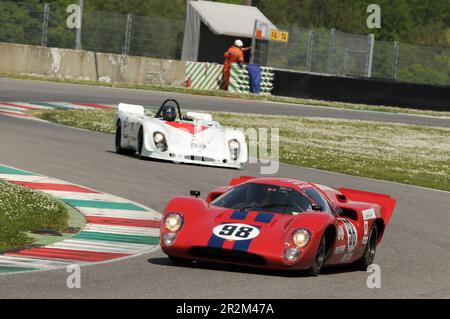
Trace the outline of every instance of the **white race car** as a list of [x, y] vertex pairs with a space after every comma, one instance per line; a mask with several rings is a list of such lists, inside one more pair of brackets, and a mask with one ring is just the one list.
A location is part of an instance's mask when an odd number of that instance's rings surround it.
[[115, 117], [116, 131], [115, 142], [116, 152], [122, 154], [133, 154], [137, 152], [140, 158], [152, 158], [172, 161], [176, 163], [187, 163], [236, 168], [242, 168], [242, 164], [248, 161], [248, 152], [244, 134], [238, 130], [221, 126], [217, 121], [213, 121], [211, 114], [190, 112], [182, 116], [179, 104], [176, 100], [168, 99], [161, 106], [154, 117], [145, 115], [144, 106], [120, 103]]

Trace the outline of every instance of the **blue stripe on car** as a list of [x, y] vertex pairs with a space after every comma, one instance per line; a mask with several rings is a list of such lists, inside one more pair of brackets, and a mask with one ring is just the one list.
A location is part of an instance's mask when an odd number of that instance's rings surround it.
[[255, 217], [254, 221], [259, 222], [266, 223], [270, 223], [270, 222], [274, 216], [274, 214], [266, 213], [260, 213]]
[[247, 251], [249, 246], [251, 243], [253, 239], [248, 239], [250, 240], [240, 240], [235, 242], [232, 249], [235, 250], [243, 251]]
[[208, 242], [208, 247], [218, 248], [222, 248], [223, 244], [225, 240], [225, 239], [219, 237], [214, 234], [212, 234]]
[[[235, 241], [235, 244], [234, 244], [232, 249], [235, 250], [243, 251], [247, 251], [250, 245], [253, 240], [254, 239], [258, 237], [253, 238], [248, 240], [241, 240]], [[261, 226], [250, 225], [257, 228], [260, 230], [261, 228]]]
[[236, 211], [235, 213], [234, 211], [230, 217], [230, 219], [243, 220], [247, 217], [248, 212], [246, 211]]

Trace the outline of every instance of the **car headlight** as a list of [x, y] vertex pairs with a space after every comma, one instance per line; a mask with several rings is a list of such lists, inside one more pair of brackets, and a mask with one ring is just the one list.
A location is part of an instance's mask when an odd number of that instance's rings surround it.
[[154, 140], [155, 143], [159, 143], [163, 141], [165, 140], [163, 139], [165, 139], [163, 134], [159, 132], [155, 132], [153, 136]]
[[165, 245], [168, 246], [172, 246], [174, 243], [176, 239], [176, 233], [165, 233], [162, 237], [162, 239]]
[[156, 132], [153, 134], [153, 138], [156, 149], [161, 152], [165, 152], [168, 148], [166, 140], [164, 134], [160, 132]]
[[240, 146], [239, 140], [238, 142], [236, 139], [233, 139], [229, 141], [229, 148], [232, 149], [238, 149]]
[[305, 247], [308, 243], [310, 239], [310, 232], [305, 229], [297, 229], [293, 234], [292, 240], [297, 247], [301, 248]]
[[298, 248], [287, 248], [285, 252], [285, 257], [287, 261], [292, 262], [299, 258], [300, 252]]
[[179, 214], [175, 213], [171, 213], [169, 214], [168, 214], [164, 222], [164, 225], [166, 229], [172, 232], [174, 232], [178, 231], [181, 227], [183, 223], [183, 217]]
[[239, 141], [235, 139], [233, 139], [228, 142], [230, 153], [230, 155], [232, 160], [236, 160], [239, 157], [240, 145]]

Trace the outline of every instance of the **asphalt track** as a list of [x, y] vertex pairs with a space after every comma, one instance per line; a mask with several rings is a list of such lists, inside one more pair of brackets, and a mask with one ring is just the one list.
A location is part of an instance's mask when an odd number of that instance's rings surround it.
[[[387, 193], [399, 201], [374, 262], [381, 266], [381, 289], [369, 289], [366, 285], [368, 273], [350, 271], [345, 268], [327, 270], [318, 277], [288, 276], [275, 272], [269, 272], [239, 267], [204, 264], [194, 267], [179, 267], [172, 264], [161, 251], [135, 257], [125, 260], [82, 268], [81, 289], [67, 289], [66, 284], [68, 273], [62, 270], [34, 273], [0, 276], [0, 298], [223, 298], [241, 299], [246, 298], [400, 298], [408, 297], [423, 298], [450, 298], [450, 234], [448, 230], [450, 223], [450, 193], [320, 171], [282, 164], [277, 175], [315, 181], [333, 186], [342, 186]], [[259, 165], [247, 166], [243, 171], [150, 161], [142, 161], [136, 158], [118, 155], [113, 152], [113, 136], [80, 130], [47, 123], [0, 116], [0, 163], [17, 167], [90, 187], [133, 200], [161, 211], [170, 197], [179, 194], [187, 194], [190, 189], [201, 190], [203, 195], [214, 186], [227, 184], [228, 180], [238, 174], [259, 175]]]
[[41, 81], [0, 78], [0, 101], [7, 101], [36, 102], [42, 101], [81, 102], [114, 104], [122, 102], [155, 106], [159, 106], [163, 100], [169, 97], [178, 99], [182, 105], [190, 109], [201, 110], [269, 114], [291, 115], [311, 117], [319, 117], [349, 119], [401, 123], [419, 125], [450, 127], [450, 118], [442, 118], [426, 116], [418, 116], [405, 114], [354, 110], [347, 110], [327, 107], [305, 106], [294, 104], [280, 103], [246, 100], [233, 98], [213, 97], [141, 90], [69, 84]]

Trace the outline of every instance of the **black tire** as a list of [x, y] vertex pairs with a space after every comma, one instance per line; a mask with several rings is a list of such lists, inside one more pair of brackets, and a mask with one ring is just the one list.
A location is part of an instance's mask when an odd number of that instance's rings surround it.
[[357, 270], [359, 270], [366, 271], [368, 266], [373, 263], [374, 258], [376, 253], [378, 232], [377, 229], [376, 224], [374, 223], [369, 234], [369, 235], [366, 247], [364, 252], [361, 258], [356, 261], [355, 261], [354, 265]]
[[144, 159], [144, 155], [143, 157], [142, 152], [144, 144], [144, 138], [143, 127], [142, 127], [139, 129], [138, 138], [137, 153], [140, 159]]
[[312, 267], [307, 271], [310, 276], [318, 276], [322, 268], [324, 262], [326, 250], [326, 246], [325, 235], [323, 235], [320, 242], [314, 261]]
[[134, 151], [127, 149], [121, 147], [121, 134], [122, 136], [121, 129], [121, 123], [122, 122], [118, 121], [116, 126], [115, 141], [115, 149], [118, 154], [129, 155], [134, 153]]
[[168, 256], [169, 260], [170, 260], [174, 263], [180, 265], [190, 265], [192, 264], [192, 260], [184, 258], [171, 256]]

